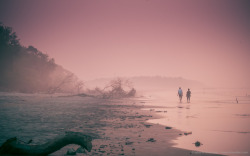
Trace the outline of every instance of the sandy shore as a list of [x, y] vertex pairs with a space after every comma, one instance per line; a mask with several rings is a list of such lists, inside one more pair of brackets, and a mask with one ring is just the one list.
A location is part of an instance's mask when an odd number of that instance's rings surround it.
[[[69, 96], [51, 96], [39, 94], [19, 94], [15, 93], [11, 94], [3, 93], [0, 97], [0, 144], [12, 137], [17, 137], [22, 140], [26, 141], [32, 139], [34, 144], [42, 144], [55, 137], [68, 131], [76, 131], [93, 136], [93, 147], [91, 152], [81, 153], [77, 153], [78, 156], [89, 155], [111, 155], [115, 156], [120, 155], [153, 156], [163, 156], [168, 155], [172, 156], [199, 155], [212, 155], [212, 154], [186, 150], [173, 147], [173, 140], [178, 138], [183, 132], [176, 129], [168, 129], [161, 125], [148, 123], [146, 120], [160, 118], [154, 111], [147, 111], [141, 109], [151, 108], [155, 107], [146, 105], [147, 99], [140, 98], [113, 100], [107, 100], [89, 97]], [[51, 154], [51, 156], [59, 156], [66, 155], [68, 149], [72, 148], [75, 150], [80, 147], [77, 145], [68, 145], [60, 150]]]
[[[173, 143], [171, 141], [181, 136], [179, 135], [184, 133], [180, 130], [174, 129], [167, 129], [162, 125], [146, 123], [148, 119], [160, 118], [157, 114], [152, 111], [146, 111], [141, 109], [150, 107], [151, 108], [154, 106], [144, 106], [145, 101], [141, 100], [134, 98], [136, 99], [108, 100], [99, 100], [95, 99], [93, 103], [90, 104], [85, 113], [89, 116], [87, 119], [84, 119], [84, 124], [81, 128], [81, 132], [88, 133], [94, 137], [93, 143], [93, 147], [92, 151], [84, 154], [77, 153], [77, 155], [136, 155], [140, 156], [151, 155], [159, 156], [172, 155], [180, 156], [191, 155], [214, 155], [207, 153], [200, 153], [196, 151], [191, 151], [183, 149], [172, 147]], [[77, 146], [69, 146], [51, 155], [59, 155], [67, 152], [67, 148], [72, 148], [77, 149]]]

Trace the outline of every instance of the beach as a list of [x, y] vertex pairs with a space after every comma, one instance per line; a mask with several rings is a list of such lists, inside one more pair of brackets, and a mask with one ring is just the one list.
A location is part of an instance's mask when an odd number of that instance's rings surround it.
[[[32, 144], [42, 144], [51, 139], [68, 131], [80, 132], [92, 136], [92, 140], [93, 147], [91, 152], [81, 153], [77, 153], [77, 155], [160, 155], [213, 155], [209, 153], [199, 152], [195, 150], [189, 150], [173, 147], [176, 144], [172, 141], [184, 134], [184, 132], [173, 128], [147, 122], [149, 120], [162, 118], [153, 111], [148, 111], [144, 109], [155, 107], [147, 105], [148, 99], [143, 97], [127, 99], [118, 99], [108, 100], [88, 97], [61, 95], [31, 94], [11, 93], [1, 93], [0, 102], [1, 111], [0, 126], [1, 131], [0, 135], [0, 144], [12, 137], [16, 137], [24, 141], [33, 140]], [[75, 151], [79, 146], [77, 145], [69, 145], [50, 155], [53, 156], [66, 155], [68, 149], [72, 147]], [[154, 109], [160, 108], [157, 105]]]
[[[149, 123], [160, 124], [166, 126], [170, 126], [192, 134], [188, 135], [184, 135], [174, 140], [175, 147], [191, 150], [197, 150], [203, 152], [215, 153], [232, 156], [249, 155], [250, 143], [249, 145], [250, 135], [250, 125], [249, 127], [250, 120], [249, 116], [250, 106], [250, 102], [249, 89], [245, 88], [209, 88], [205, 89], [193, 89], [190, 103], [187, 102], [185, 97], [182, 102], [178, 102], [174, 96], [175, 92], [161, 92], [151, 94], [152, 100], [147, 103], [147, 105], [152, 105], [160, 107], [153, 109], [161, 118], [157, 119], [152, 119], [148, 121]], [[189, 143], [199, 141], [204, 145], [197, 147]], [[167, 114], [163, 112], [167, 110]], [[148, 110], [152, 109], [148, 108]]]
[[0, 155], [13, 154], [63, 156], [69, 155], [84, 156], [117, 156], [121, 155], [132, 156], [200, 156], [218, 155], [235, 156], [250, 156], [250, 43], [250, 20], [249, 16], [250, 1], [244, 0], [229, 0], [225, 1], [213, 0], [192, 1], [182, 0], [80, 0], [73, 1], [67, 0], [15, 0], [0, 0]]

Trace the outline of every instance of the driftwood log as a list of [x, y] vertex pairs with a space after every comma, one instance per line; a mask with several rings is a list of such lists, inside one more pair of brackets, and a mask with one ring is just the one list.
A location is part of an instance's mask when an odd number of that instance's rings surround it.
[[32, 145], [28, 143], [24, 143], [24, 142], [17, 139], [16, 137], [14, 138], [8, 139], [5, 143], [4, 142], [0, 148], [0, 155], [27, 155], [44, 156], [52, 153], [56, 151], [69, 144], [76, 144], [81, 146], [89, 152], [91, 151], [92, 147], [92, 142], [91, 144], [92, 139], [90, 136], [82, 134], [83, 133], [77, 132], [66, 132], [65, 135], [61, 135], [46, 143], [41, 145]]

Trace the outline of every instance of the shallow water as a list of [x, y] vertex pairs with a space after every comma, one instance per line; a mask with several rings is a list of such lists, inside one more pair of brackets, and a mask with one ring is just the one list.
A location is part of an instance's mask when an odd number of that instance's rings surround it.
[[[183, 135], [174, 141], [177, 147], [192, 150], [212, 153], [216, 153], [230, 155], [249, 155], [250, 151], [250, 96], [246, 96], [246, 90], [192, 90], [191, 103], [186, 103], [185, 99], [179, 104], [176, 92], [155, 92], [144, 98], [140, 104], [163, 106], [160, 108], [154, 108], [154, 112], [160, 114], [164, 117], [160, 119], [148, 120], [151, 122], [173, 127], [187, 132], [191, 131], [192, 135]], [[97, 114], [104, 114], [102, 109], [91, 113], [92, 102], [97, 102], [92, 99], [77, 97], [62, 97], [62, 95], [55, 95], [31, 94], [9, 93], [0, 93], [0, 145], [9, 138], [16, 137], [24, 141], [28, 141], [33, 138], [33, 144], [41, 144], [67, 131], [92, 132], [101, 128], [96, 123], [104, 117], [101, 115], [97, 116]], [[65, 155], [67, 148], [52, 154], [54, 156]], [[194, 147], [194, 141], [200, 141], [203, 145], [199, 147]], [[239, 103], [236, 103], [237, 96]], [[86, 126], [85, 122], [88, 122], [88, 126]]]
[[[162, 92], [151, 94], [151, 101], [145, 104], [151, 105], [164, 106], [153, 110], [160, 114], [161, 114], [163, 118], [150, 120], [148, 122], [161, 124], [166, 126], [170, 126], [187, 132], [193, 132], [189, 135], [182, 135], [175, 141], [177, 147], [197, 151], [211, 153], [215, 153], [227, 155], [250, 155], [250, 96], [246, 93], [250, 91], [246, 89], [205, 89], [201, 90], [193, 90], [192, 92], [191, 103], [187, 103], [185, 97], [181, 103], [179, 102], [175, 92]], [[199, 140], [203, 145], [196, 147], [193, 143]], [[238, 99], [238, 103], [236, 102], [236, 98]]]
[[[75, 131], [87, 133], [94, 133], [98, 130], [100, 125], [95, 124], [95, 120], [100, 120], [100, 116], [94, 117], [94, 113], [99, 114], [101, 110], [96, 110], [96, 112], [92, 113], [91, 108], [92, 107], [91, 103], [96, 102], [94, 99], [88, 100], [87, 96], [84, 98], [75, 96], [73, 97], [67, 97], [58, 94], [54, 95], [40, 94], [32, 94], [10, 93], [0, 93], [0, 145], [10, 138], [15, 137], [27, 143], [31, 138], [33, 144], [41, 144], [53, 139], [57, 136], [65, 133], [65, 131]], [[54, 156], [60, 156], [65, 154], [68, 148], [64, 148], [64, 150], [51, 154]], [[86, 125], [86, 121], [88, 124]]]

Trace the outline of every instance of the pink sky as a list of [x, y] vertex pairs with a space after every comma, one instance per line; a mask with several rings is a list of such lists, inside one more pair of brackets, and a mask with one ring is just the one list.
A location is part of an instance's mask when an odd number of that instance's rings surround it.
[[250, 86], [250, 5], [249, 1], [237, 0], [197, 0], [183, 1], [175, 0], [171, 1], [163, 0], [80, 0], [73, 1], [67, 0], [39, 0], [35, 1], [31, 0], [14, 1], [10, 0], [0, 0], [0, 21], [14, 29], [25, 46], [32, 45], [55, 59], [58, 64], [73, 72], [81, 79], [86, 80], [103, 77], [124, 76], [156, 76], [154, 75], [177, 77], [181, 76], [188, 79], [199, 80], [210, 85], [227, 84], [234, 86]]

